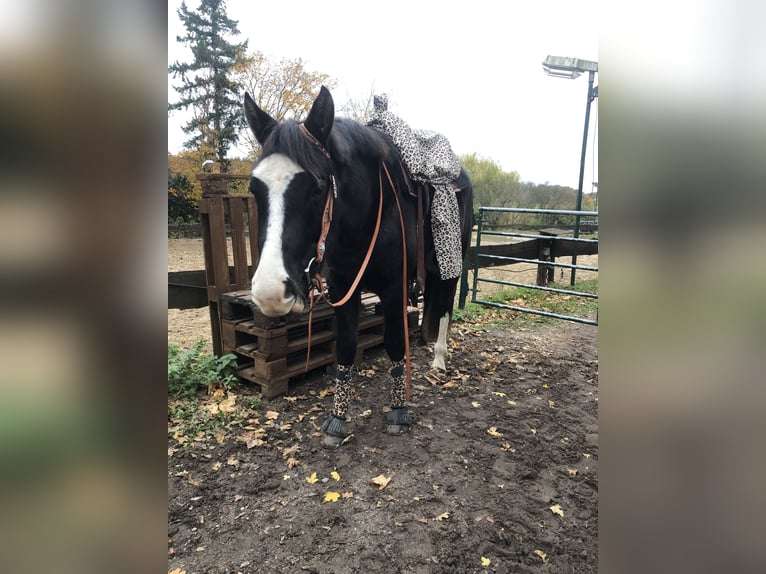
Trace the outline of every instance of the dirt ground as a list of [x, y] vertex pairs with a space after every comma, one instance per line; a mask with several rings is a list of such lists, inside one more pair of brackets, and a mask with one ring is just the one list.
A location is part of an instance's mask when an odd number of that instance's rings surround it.
[[[291, 384], [289, 394], [248, 410], [241, 426], [207, 439], [180, 441], [168, 432], [168, 503], [169, 571], [192, 573], [308, 572], [313, 573], [581, 573], [598, 570], [598, 382], [597, 329], [591, 326], [562, 322], [521, 330], [457, 324], [452, 336], [448, 374], [437, 380], [429, 374], [430, 349], [412, 346], [412, 407], [415, 423], [410, 433], [395, 438], [383, 432], [388, 391], [387, 360], [381, 351], [368, 353], [355, 372], [356, 398], [351, 410], [353, 434], [348, 443], [333, 451], [322, 448], [318, 428], [332, 404], [331, 378]], [[195, 310], [169, 314], [169, 341], [187, 338], [204, 328], [204, 320], [189, 320], [179, 331], [176, 319]], [[239, 402], [256, 389], [240, 392]]]

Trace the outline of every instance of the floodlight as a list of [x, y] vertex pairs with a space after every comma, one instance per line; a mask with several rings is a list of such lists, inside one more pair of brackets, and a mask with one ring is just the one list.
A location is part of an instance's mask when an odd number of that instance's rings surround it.
[[584, 72], [598, 72], [598, 62], [589, 61], [577, 58], [554, 56], [548, 55], [543, 62], [543, 67], [545, 71], [549, 76], [573, 79], [578, 77]]

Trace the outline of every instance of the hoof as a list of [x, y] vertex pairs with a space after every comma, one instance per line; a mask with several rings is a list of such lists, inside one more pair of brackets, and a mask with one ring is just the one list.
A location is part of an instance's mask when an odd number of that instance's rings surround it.
[[328, 435], [324, 435], [322, 443], [324, 447], [332, 449], [337, 449], [340, 445], [344, 443], [346, 439], [336, 436]]
[[405, 425], [389, 424], [386, 428], [386, 433], [390, 435], [400, 435], [409, 431], [411, 426]]
[[337, 448], [341, 445], [349, 440], [351, 435], [349, 432], [345, 419], [337, 416], [331, 413], [325, 420], [321, 426], [321, 430], [323, 434], [323, 446], [330, 448]]
[[386, 433], [390, 435], [399, 435], [409, 431], [412, 422], [412, 418], [406, 407], [394, 407], [388, 415], [387, 420]]

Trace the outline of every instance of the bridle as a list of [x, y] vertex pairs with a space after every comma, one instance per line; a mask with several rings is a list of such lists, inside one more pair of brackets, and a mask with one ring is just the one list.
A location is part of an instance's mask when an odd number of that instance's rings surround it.
[[[330, 174], [326, 202], [323, 210], [321, 230], [317, 243], [316, 255], [310, 259], [304, 271], [309, 287], [308, 347], [306, 365], [308, 371], [311, 347], [311, 331], [313, 307], [316, 300], [322, 298], [332, 307], [336, 308], [346, 304], [356, 290], [367, 267], [376, 243], [382, 218], [383, 196], [383, 172], [385, 172], [390, 188], [397, 204], [402, 236], [403, 258], [403, 319], [405, 346], [406, 382], [406, 398], [410, 399], [410, 357], [407, 309], [407, 272], [406, 239], [403, 213], [396, 189], [385, 161], [381, 159], [381, 168], [379, 168], [379, 201], [375, 227], [364, 259], [351, 286], [345, 295], [337, 302], [330, 301], [320, 270], [326, 251], [326, 240], [332, 223], [334, 202], [337, 198], [337, 184], [334, 174]], [[299, 123], [300, 130], [328, 159], [332, 160], [330, 153], [308, 130], [303, 123]], [[312, 267], [316, 263], [316, 270], [312, 275]]]

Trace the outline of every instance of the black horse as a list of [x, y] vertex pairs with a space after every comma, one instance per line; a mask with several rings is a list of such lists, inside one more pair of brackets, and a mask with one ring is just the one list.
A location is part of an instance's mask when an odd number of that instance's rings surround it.
[[[253, 170], [249, 185], [258, 205], [260, 261], [252, 280], [252, 300], [267, 316], [282, 316], [292, 312], [302, 312], [310, 300], [311, 282], [319, 287], [318, 272], [325, 276], [330, 301], [335, 303], [337, 331], [334, 409], [321, 426], [327, 446], [338, 446], [349, 433], [346, 422], [351, 393], [351, 372], [356, 352], [361, 290], [368, 290], [380, 296], [385, 319], [384, 346], [393, 366], [387, 432], [394, 434], [407, 430], [413, 421], [406, 408], [405, 353], [405, 330], [407, 287], [416, 276], [417, 264], [418, 201], [410, 196], [412, 186], [395, 145], [386, 134], [347, 118], [335, 118], [333, 98], [323, 86], [304, 123], [289, 120], [278, 123], [245, 94], [244, 107], [246, 119], [263, 151]], [[447, 338], [458, 279], [441, 280], [435, 257], [427, 210], [423, 222], [425, 257], [424, 314], [421, 327], [421, 339], [435, 342], [433, 368], [444, 369], [447, 352]], [[462, 170], [456, 184], [463, 257], [470, 242], [472, 191], [467, 174]]]

